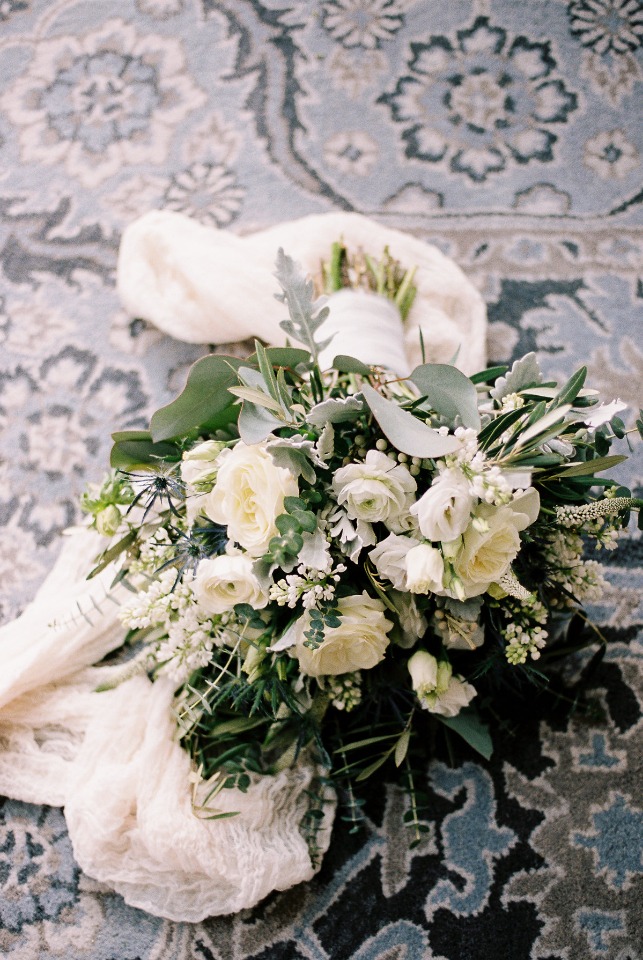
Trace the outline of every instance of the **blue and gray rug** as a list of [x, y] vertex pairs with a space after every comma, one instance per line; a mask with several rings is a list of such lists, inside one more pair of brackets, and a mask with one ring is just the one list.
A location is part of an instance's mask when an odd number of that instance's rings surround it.
[[[124, 316], [114, 291], [114, 268], [120, 233], [130, 220], [155, 206], [179, 210], [207, 223], [243, 232], [310, 213], [353, 209], [436, 243], [466, 270], [488, 301], [491, 359], [503, 361], [536, 349], [548, 374], [563, 377], [586, 362], [593, 386], [638, 408], [643, 405], [641, 246], [641, 129], [636, 110], [641, 95], [643, 15], [636, 0], [220, 0], [0, 0], [0, 616], [9, 620], [26, 604], [54, 560], [59, 532], [77, 518], [77, 498], [85, 483], [102, 475], [112, 428], [145, 426], [150, 412], [181, 388], [187, 367], [200, 353]], [[590, 680], [594, 720], [541, 722], [532, 714], [501, 734], [495, 760], [484, 766], [463, 751], [453, 766], [436, 759], [425, 772], [434, 821], [424, 846], [410, 852], [402, 829], [403, 799], [392, 786], [372, 795], [366, 834], [351, 837], [340, 823], [322, 870], [313, 883], [270, 897], [256, 910], [191, 926], [149, 918], [81, 874], [74, 863], [61, 810], [0, 801], [0, 954], [14, 960], [399, 960], [640, 960], [643, 803], [641, 792], [642, 541], [636, 534], [609, 557], [610, 589], [595, 613], [610, 641], [609, 652]], [[619, 475], [641, 493], [642, 457], [636, 456]]]

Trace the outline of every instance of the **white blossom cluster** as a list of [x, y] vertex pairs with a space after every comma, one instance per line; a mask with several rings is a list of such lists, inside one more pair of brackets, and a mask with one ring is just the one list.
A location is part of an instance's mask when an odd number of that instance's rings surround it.
[[478, 439], [476, 431], [470, 428], [458, 427], [454, 432], [457, 439], [461, 440], [461, 447], [453, 454], [448, 455], [443, 461], [438, 462], [438, 468], [441, 472], [456, 467], [460, 469], [469, 482], [471, 494], [485, 504], [502, 505], [510, 502], [512, 495], [511, 487], [499, 467], [495, 465], [489, 465], [484, 453], [478, 446]]
[[183, 581], [176, 583], [176, 570], [170, 568], [160, 573], [146, 591], [138, 593], [132, 601], [122, 607], [119, 613], [121, 621], [131, 629], [158, 628], [161, 638], [156, 644], [153, 652], [154, 660], [169, 677], [179, 683], [184, 682], [194, 670], [207, 665], [210, 661], [212, 649], [221, 645], [229, 639], [227, 627], [231, 614], [213, 617], [201, 608], [195, 599], [190, 575], [184, 575]]
[[286, 606], [293, 609], [301, 604], [306, 611], [324, 601], [328, 601], [334, 599], [336, 587], [341, 579], [341, 574], [346, 571], [346, 566], [340, 562], [327, 574], [302, 564], [298, 567], [296, 573], [288, 574], [270, 587], [269, 598], [280, 606]]
[[607, 584], [602, 572], [601, 564], [594, 560], [582, 560], [584, 545], [581, 535], [575, 530], [558, 529], [550, 535], [546, 545], [545, 558], [549, 560], [550, 568], [549, 578], [567, 591], [579, 602], [594, 602], [599, 600]]
[[361, 683], [361, 671], [342, 674], [338, 676], [330, 676], [326, 678], [325, 687], [330, 697], [332, 705], [337, 709], [342, 711], [349, 712], [355, 708], [360, 703], [362, 698]]
[[511, 614], [512, 620], [501, 633], [508, 644], [505, 650], [505, 656], [512, 665], [524, 664], [528, 658], [537, 661], [540, 657], [540, 652], [546, 644], [549, 633], [542, 628], [548, 618], [547, 608], [532, 595], [526, 601], [506, 600], [505, 606]]

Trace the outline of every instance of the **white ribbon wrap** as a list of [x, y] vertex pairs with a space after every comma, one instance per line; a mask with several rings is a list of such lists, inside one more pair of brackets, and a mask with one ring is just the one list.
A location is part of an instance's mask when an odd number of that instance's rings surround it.
[[[80, 529], [71, 535], [47, 581], [22, 616], [0, 629], [0, 793], [30, 802], [64, 805], [75, 857], [87, 873], [121, 893], [128, 903], [169, 919], [191, 922], [253, 906], [270, 892], [310, 879], [315, 872], [300, 826], [316, 769], [307, 764], [255, 782], [246, 793], [225, 790], [216, 797], [217, 810], [239, 812], [234, 818], [201, 820], [192, 812], [191, 762], [176, 741], [170, 707], [173, 691], [167, 680], [152, 684], [140, 675], [107, 692], [95, 692], [96, 686], [114, 675], [114, 667], [91, 667], [122, 642], [123, 630], [117, 617], [122, 588], [109, 589], [115, 571], [111, 567], [89, 582], [84, 578], [101, 546], [96, 535]], [[152, 212], [125, 231], [119, 258], [118, 286], [127, 310], [190, 342], [222, 343], [257, 335], [269, 343], [283, 343], [284, 306], [273, 298], [278, 287], [272, 273], [278, 247], [313, 271], [338, 237], [377, 256], [385, 245], [406, 266], [417, 265], [418, 292], [405, 333], [406, 357], [398, 312], [366, 295], [333, 295], [328, 330], [337, 333], [327, 352], [328, 363], [339, 353], [388, 366], [402, 376], [420, 361], [418, 328], [422, 327], [429, 360], [447, 363], [458, 349], [458, 365], [468, 373], [485, 366], [485, 317], [483, 301], [455, 264], [434, 248], [354, 214], [333, 214], [282, 224], [245, 239], [201, 226], [176, 213]], [[328, 847], [335, 797], [327, 790], [316, 840], [320, 858]]]
[[322, 351], [319, 358], [322, 368], [330, 366], [337, 355], [347, 355], [358, 359], [367, 364], [385, 366], [399, 376], [407, 376], [411, 371], [404, 348], [403, 338], [404, 334], [399, 310], [389, 299], [363, 291], [345, 289], [332, 294], [328, 299], [329, 314], [320, 331], [322, 338], [332, 337], [331, 343]]

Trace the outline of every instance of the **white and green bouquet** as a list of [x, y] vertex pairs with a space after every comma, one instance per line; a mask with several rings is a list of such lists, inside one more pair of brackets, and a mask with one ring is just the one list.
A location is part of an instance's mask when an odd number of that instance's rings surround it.
[[[363, 782], [381, 767], [408, 789], [410, 841], [420, 842], [428, 813], [414, 782], [415, 759], [441, 738], [460, 737], [486, 758], [492, 753], [492, 729], [508, 690], [546, 689], [550, 670], [586, 643], [605, 644], [598, 631], [584, 630], [583, 605], [598, 598], [604, 583], [600, 565], [583, 554], [613, 548], [632, 511], [643, 504], [602, 474], [625, 457], [609, 454], [613, 437], [624, 438], [620, 402], [601, 404], [580, 370], [561, 386], [545, 379], [534, 355], [466, 377], [455, 365], [423, 363], [401, 378], [386, 356], [375, 366], [341, 352], [341, 338], [328, 340], [324, 302], [293, 261], [280, 250], [276, 273], [286, 314], [282, 326], [295, 346], [267, 348], [258, 341], [249, 359], [213, 354], [196, 361], [181, 396], [154, 414], [148, 431], [115, 434], [110, 476], [83, 496], [83, 505], [98, 533], [110, 538], [92, 573], [118, 562], [117, 580], [132, 592], [120, 612], [127, 658], [121, 677], [141, 672], [172, 681], [177, 732], [206, 791], [194, 812], [207, 819], [235, 815], [217, 809], [217, 795], [227, 787], [239, 789], [310, 759], [324, 772], [319, 790], [311, 788], [304, 826], [313, 852], [327, 784], [336, 787], [351, 825], [360, 825]], [[335, 293], [345, 287], [367, 287], [372, 305], [386, 297], [404, 317], [414, 299], [413, 275], [385, 254], [379, 261], [352, 255], [338, 242], [323, 267], [317, 292]]]

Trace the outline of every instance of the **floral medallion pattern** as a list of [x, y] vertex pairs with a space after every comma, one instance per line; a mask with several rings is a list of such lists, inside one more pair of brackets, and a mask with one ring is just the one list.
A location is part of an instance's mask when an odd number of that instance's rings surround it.
[[347, 48], [356, 47], [374, 49], [393, 36], [403, 24], [401, 5], [392, 0], [329, 0], [321, 6], [323, 11], [322, 25], [335, 40]]
[[[24, 607], [54, 561], [61, 529], [78, 521], [77, 496], [86, 481], [101, 477], [113, 429], [144, 426], [149, 413], [182, 387], [190, 364], [207, 349], [178, 343], [121, 310], [113, 283], [121, 229], [149, 209], [164, 207], [186, 213], [209, 226], [245, 233], [278, 221], [336, 209], [357, 210], [434, 243], [459, 262], [488, 301], [490, 359], [504, 363], [534, 348], [549, 375], [560, 379], [585, 362], [593, 386], [635, 408], [643, 406], [640, 186], [643, 139], [635, 108], [641, 93], [643, 20], [637, 0], [460, 0], [321, 0], [313, 17], [307, 5], [265, 0], [116, 0], [108, 6], [76, 0], [0, 0], [0, 618], [8, 621]], [[443, 756], [418, 773], [434, 814], [422, 845], [410, 851], [404, 829], [405, 797], [390, 786], [371, 791], [365, 833], [355, 837], [340, 823], [320, 874], [309, 884], [271, 896], [254, 910], [193, 925], [165, 922], [138, 912], [77, 870], [60, 811], [5, 800], [0, 808], [0, 954], [14, 960], [51, 956], [74, 960], [478, 960], [639, 960], [643, 931], [640, 912], [641, 836], [640, 768], [641, 698], [641, 537], [634, 532], [609, 558], [609, 589], [592, 614], [611, 644], [590, 678], [593, 722], [561, 719], [551, 727], [529, 717], [499, 745], [498, 758], [484, 765], [464, 750], [451, 767]], [[643, 459], [635, 454], [620, 476], [642, 495]]]
[[552, 161], [557, 140], [556, 125], [566, 123], [578, 104], [577, 96], [556, 73], [556, 63], [552, 56], [549, 42], [533, 43], [524, 36], [513, 37], [486, 17], [478, 17], [470, 28], [458, 31], [455, 39], [441, 36], [410, 43], [411, 57], [407, 64], [409, 73], [398, 80], [394, 92], [382, 95], [381, 102], [389, 105], [393, 118], [400, 126], [406, 156], [431, 163], [442, 163], [455, 173], [463, 174], [475, 182], [482, 182], [491, 174], [507, 170], [512, 161], [521, 164]]
[[163, 162], [176, 125], [204, 100], [204, 95], [184, 72], [184, 60], [179, 42], [152, 35], [137, 35], [133, 28], [121, 20], [114, 19], [88, 34], [46, 41], [37, 45], [33, 60], [26, 72], [3, 96], [2, 105], [10, 118], [20, 129], [20, 140], [23, 158], [49, 164], [64, 163], [69, 173], [78, 177], [88, 187], [96, 186], [123, 166]]

